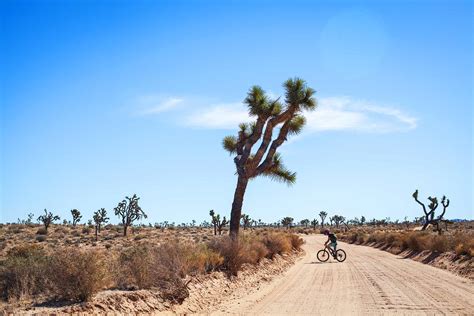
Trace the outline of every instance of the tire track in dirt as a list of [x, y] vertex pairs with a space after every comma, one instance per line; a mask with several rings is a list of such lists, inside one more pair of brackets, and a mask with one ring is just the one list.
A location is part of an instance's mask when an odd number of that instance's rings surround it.
[[227, 313], [234, 314], [269, 314], [316, 315], [329, 313], [338, 315], [357, 314], [361, 315], [374, 314], [424, 315], [428, 314], [465, 315], [472, 315], [474, 310], [474, 282], [436, 268], [373, 248], [347, 244], [340, 241], [339, 246], [347, 252], [347, 261], [339, 263], [332, 259], [326, 263], [319, 263], [316, 258], [316, 251], [322, 248], [325, 240], [324, 235], [304, 236], [306, 242], [304, 248], [307, 254], [285, 273], [262, 288], [257, 292], [230, 302], [223, 303], [215, 314]]

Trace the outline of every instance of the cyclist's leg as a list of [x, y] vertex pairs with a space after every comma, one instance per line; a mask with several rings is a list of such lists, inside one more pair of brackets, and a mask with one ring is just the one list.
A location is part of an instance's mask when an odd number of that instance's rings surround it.
[[336, 254], [336, 250], [337, 244], [338, 243], [334, 242], [332, 244], [331, 242], [332, 252], [332, 253], [335, 258]]

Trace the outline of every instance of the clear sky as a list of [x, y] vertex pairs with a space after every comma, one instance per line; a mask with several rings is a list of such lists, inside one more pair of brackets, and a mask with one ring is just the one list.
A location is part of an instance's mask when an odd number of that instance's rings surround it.
[[291, 187], [262, 178], [250, 182], [242, 210], [254, 218], [272, 222], [289, 215], [297, 219], [314, 218], [320, 210], [352, 217], [398, 218], [420, 216], [421, 211], [410, 195], [418, 188], [422, 197], [447, 195], [451, 200], [448, 218], [473, 218], [473, 63], [473, 3], [469, 1], [384, 1], [362, 2], [340, 1], [1, 1], [1, 50], [0, 54], [1, 108], [1, 222], [13, 222], [31, 212], [38, 216], [44, 207], [70, 220], [70, 209], [78, 208], [88, 220], [96, 209], [104, 207], [110, 212], [125, 195], [139, 194], [142, 207], [150, 216], [145, 222], [207, 220], [210, 208], [224, 215], [229, 214], [236, 181], [233, 159], [220, 147], [222, 138], [237, 131], [237, 122], [248, 119], [242, 101], [251, 85], [258, 84], [275, 97], [282, 94], [282, 81], [298, 75], [317, 91], [320, 108], [309, 116], [305, 132], [281, 147], [286, 166], [297, 172], [297, 183]]

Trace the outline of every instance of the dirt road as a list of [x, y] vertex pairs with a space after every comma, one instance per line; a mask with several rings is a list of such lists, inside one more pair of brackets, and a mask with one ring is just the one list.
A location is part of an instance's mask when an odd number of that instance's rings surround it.
[[325, 239], [321, 236], [307, 236], [304, 248], [307, 254], [280, 277], [253, 293], [232, 302], [224, 304], [214, 313], [249, 314], [266, 314], [309, 315], [328, 314], [332, 315], [377, 314], [432, 314], [459, 314], [474, 315], [474, 282], [454, 275], [446, 271], [407, 259], [373, 248], [348, 244], [340, 242], [339, 246], [347, 252], [347, 260], [341, 264], [332, 259], [325, 263], [318, 263], [314, 251], [320, 249]]

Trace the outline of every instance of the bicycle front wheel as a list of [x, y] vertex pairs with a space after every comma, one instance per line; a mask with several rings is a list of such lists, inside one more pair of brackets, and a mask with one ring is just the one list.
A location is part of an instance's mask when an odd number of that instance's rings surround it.
[[344, 250], [340, 249], [339, 248], [336, 252], [336, 260], [340, 262], [341, 262], [345, 261], [346, 257], [346, 254]]
[[322, 262], [326, 262], [329, 258], [330, 254], [327, 252], [329, 251], [327, 251], [323, 249], [323, 250], [318, 251], [317, 255], [317, 259]]

